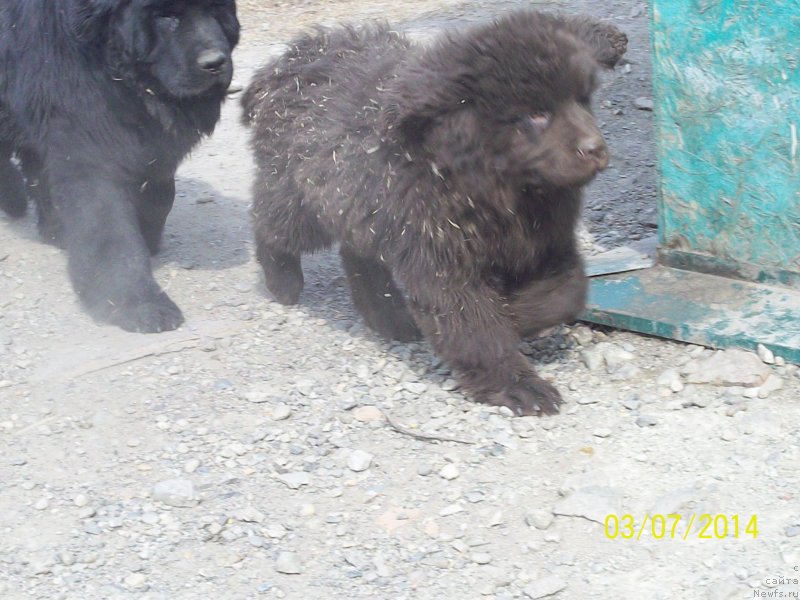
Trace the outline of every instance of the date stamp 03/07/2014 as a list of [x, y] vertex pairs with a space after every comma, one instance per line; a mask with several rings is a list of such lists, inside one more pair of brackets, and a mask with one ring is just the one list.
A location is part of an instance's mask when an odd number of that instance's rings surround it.
[[607, 538], [615, 540], [639, 540], [644, 536], [658, 540], [681, 540], [686, 541], [691, 539], [708, 540], [720, 540], [730, 538], [758, 538], [758, 519], [756, 514], [743, 516], [736, 514], [729, 515], [723, 514], [694, 513], [687, 516], [676, 514], [646, 514], [640, 521], [630, 514], [610, 514], [605, 517], [604, 532]]

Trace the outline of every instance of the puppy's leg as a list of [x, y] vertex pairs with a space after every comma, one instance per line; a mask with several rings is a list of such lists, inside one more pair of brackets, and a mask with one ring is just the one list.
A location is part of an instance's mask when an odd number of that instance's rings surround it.
[[386, 338], [405, 342], [419, 339], [421, 334], [406, 305], [401, 292], [396, 286], [388, 268], [377, 259], [361, 256], [343, 243], [340, 252], [352, 293], [354, 304], [363, 317], [368, 326]]
[[477, 283], [455, 285], [434, 276], [416, 274], [403, 281], [409, 291], [412, 310], [417, 324], [438, 353], [456, 370], [467, 392], [478, 401], [496, 405], [507, 406], [518, 415], [555, 414], [562, 400], [554, 386], [540, 378], [528, 360], [518, 349], [519, 337], [499, 295], [490, 287]]
[[14, 218], [22, 217], [25, 213], [27, 208], [27, 201], [22, 176], [11, 160], [13, 150], [11, 145], [6, 143], [0, 142], [0, 208], [10, 216]]
[[588, 289], [588, 282], [585, 276], [582, 265], [577, 265], [572, 268], [545, 279], [532, 281], [528, 285], [514, 293], [509, 303], [508, 310], [519, 334], [524, 337], [534, 337], [546, 330], [563, 323], [569, 323], [575, 320], [585, 308]]
[[256, 232], [256, 257], [261, 266], [264, 273], [266, 286], [278, 302], [285, 305], [291, 305], [296, 304], [304, 285], [304, 278], [299, 254], [294, 254], [281, 250], [277, 245], [268, 243], [263, 240], [263, 236]]
[[175, 191], [175, 182], [173, 178], [165, 181], [147, 181], [138, 191], [136, 209], [140, 230], [151, 255], [158, 253], [166, 219], [174, 203]]
[[53, 187], [53, 201], [60, 216], [68, 253], [68, 268], [75, 290], [90, 314], [100, 320], [109, 322], [129, 331], [144, 332], [159, 332], [177, 328], [184, 321], [180, 310], [160, 288], [152, 276], [148, 251], [139, 228], [137, 217], [129, 191], [115, 182], [101, 177], [93, 167], [61, 161], [49, 166], [48, 176]]
[[[319, 224], [315, 216], [303, 206], [301, 195], [291, 190], [283, 190], [279, 188], [280, 183], [271, 183], [261, 180], [260, 174], [256, 182], [253, 210], [256, 244], [256, 256], [263, 269], [266, 286], [278, 302], [287, 305], [296, 304], [304, 285], [300, 255], [331, 246], [331, 238]], [[269, 194], [262, 191], [269, 189]]]

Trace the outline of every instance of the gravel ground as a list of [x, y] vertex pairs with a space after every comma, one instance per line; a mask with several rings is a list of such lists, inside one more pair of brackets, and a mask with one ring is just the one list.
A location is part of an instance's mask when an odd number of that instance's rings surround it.
[[[799, 370], [777, 357], [711, 350], [579, 325], [525, 347], [542, 372], [564, 391], [567, 401], [563, 414], [549, 419], [521, 418], [467, 401], [426, 344], [387, 344], [365, 330], [352, 307], [336, 257], [325, 253], [306, 261], [306, 289], [298, 306], [286, 309], [270, 300], [253, 259], [247, 209], [252, 168], [235, 102], [228, 103], [217, 133], [180, 170], [178, 203], [168, 223], [165, 252], [157, 259], [157, 278], [183, 309], [188, 323], [179, 331], [145, 337], [94, 324], [79, 310], [66, 278], [64, 255], [36, 241], [34, 222], [0, 220], [0, 593], [2, 599], [345, 599], [675, 599], [732, 600], [800, 592], [800, 493]], [[630, 63], [607, 75], [597, 98], [597, 114], [614, 154], [614, 165], [596, 181], [587, 198], [587, 221], [597, 243], [611, 247], [651, 234], [655, 212], [651, 112], [644, 110], [649, 93], [647, 13], [642, 3], [629, 0], [601, 3], [574, 0], [560, 6], [611, 18], [631, 36]], [[349, 0], [338, 2], [240, 2], [245, 32], [237, 63], [241, 83], [292, 33], [313, 22], [368, 16], [392, 17], [417, 36], [464, 21], [480, 20], [519, 2], [410, 1], [394, 3]], [[602, 524], [608, 514], [634, 516], [637, 530], [647, 515], [682, 514], [674, 539], [656, 539], [649, 521], [639, 539], [609, 539]], [[702, 513], [728, 515], [729, 537], [699, 540], [699, 519], [684, 540], [687, 521]], [[757, 516], [758, 538], [744, 531], [752, 514]]]

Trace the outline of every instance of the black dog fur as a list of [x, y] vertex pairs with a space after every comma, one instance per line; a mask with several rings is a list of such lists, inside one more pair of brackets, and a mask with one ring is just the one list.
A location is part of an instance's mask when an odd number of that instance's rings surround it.
[[[174, 201], [174, 175], [179, 162], [202, 137], [213, 132], [232, 74], [231, 52], [238, 40], [239, 28], [234, 0], [59, 0], [56, 7], [50, 0], [4, 0], [0, 6], [0, 206], [13, 217], [23, 215], [29, 198], [36, 203], [40, 234], [47, 241], [67, 248], [70, 280], [90, 315], [132, 331], [155, 332], [177, 328], [184, 319], [180, 311], [152, 277], [149, 254], [157, 252], [165, 221]], [[21, 173], [11, 158], [17, 158]]]
[[300, 255], [338, 243], [355, 304], [369, 326], [388, 338], [410, 341], [422, 333], [457, 372], [466, 390], [478, 401], [507, 406], [519, 414], [557, 413], [561, 398], [557, 390], [541, 378], [518, 348], [520, 336], [535, 335], [555, 325], [575, 319], [585, 306], [586, 282], [573, 231], [581, 208], [581, 187], [608, 163], [607, 148], [588, 107], [599, 65], [613, 66], [626, 50], [627, 38], [613, 26], [583, 17], [569, 17], [526, 11], [512, 13], [494, 23], [443, 36], [427, 49], [417, 47], [385, 25], [323, 29], [294, 41], [288, 52], [259, 71], [243, 97], [244, 121], [253, 126], [252, 144], [257, 162], [253, 210], [258, 258], [264, 270], [267, 286], [280, 303], [295, 304], [303, 287]]

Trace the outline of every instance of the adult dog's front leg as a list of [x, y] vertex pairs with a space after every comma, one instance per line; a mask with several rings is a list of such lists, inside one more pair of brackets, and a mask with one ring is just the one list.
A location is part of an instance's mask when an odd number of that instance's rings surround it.
[[69, 273], [75, 290], [90, 314], [100, 320], [109, 322], [129, 331], [144, 332], [159, 332], [177, 328], [183, 320], [180, 310], [160, 288], [152, 276], [148, 249], [139, 227], [136, 211], [125, 187], [101, 176], [91, 167], [81, 167], [68, 163], [64, 165], [52, 165], [48, 171], [53, 185], [53, 200], [58, 206], [68, 258]]
[[549, 383], [540, 378], [528, 360], [518, 349], [519, 337], [500, 297], [486, 285], [448, 285], [444, 282], [415, 276], [413, 282], [406, 282], [410, 292], [412, 309], [417, 324], [438, 353], [455, 369], [467, 392], [478, 401], [509, 407], [518, 415], [555, 414], [562, 401], [559, 392]]
[[139, 188], [136, 204], [137, 215], [141, 233], [150, 253], [154, 255], [158, 253], [166, 219], [174, 203], [175, 189], [175, 182], [173, 178], [162, 181], [147, 181]]

